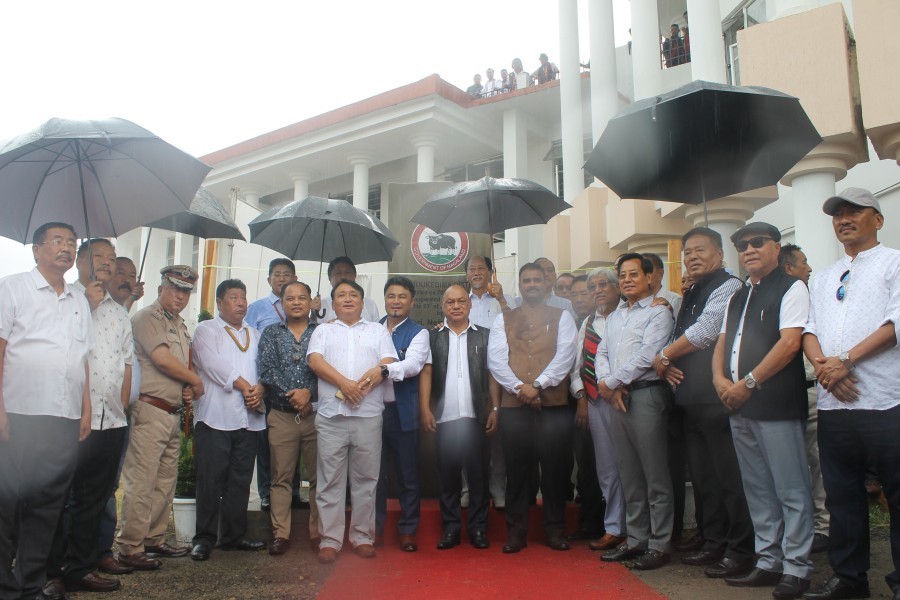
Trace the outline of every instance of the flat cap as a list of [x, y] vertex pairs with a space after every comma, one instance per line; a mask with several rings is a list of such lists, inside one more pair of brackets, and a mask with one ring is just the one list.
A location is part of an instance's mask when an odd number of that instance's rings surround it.
[[779, 242], [781, 238], [781, 233], [776, 227], [768, 223], [762, 222], [754, 222], [746, 225], [738, 230], [729, 237], [734, 244], [747, 234], [753, 234], [764, 235], [772, 238], [775, 242]]
[[162, 277], [176, 287], [187, 290], [193, 290], [198, 277], [197, 272], [191, 267], [187, 265], [172, 265], [164, 267], [160, 271]]
[[862, 188], [851, 187], [844, 190], [837, 195], [826, 200], [823, 206], [823, 212], [831, 216], [833, 216], [841, 202], [845, 202], [862, 207], [869, 207], [881, 214], [880, 204], [873, 194], [869, 191]]

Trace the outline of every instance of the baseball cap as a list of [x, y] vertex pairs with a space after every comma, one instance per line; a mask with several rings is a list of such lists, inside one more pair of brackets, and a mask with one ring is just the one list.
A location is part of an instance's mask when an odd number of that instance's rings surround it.
[[869, 207], [875, 209], [878, 213], [882, 212], [878, 201], [870, 191], [862, 188], [851, 187], [844, 190], [837, 195], [826, 200], [823, 206], [823, 212], [831, 216], [836, 212], [837, 208], [843, 201], [861, 207]]

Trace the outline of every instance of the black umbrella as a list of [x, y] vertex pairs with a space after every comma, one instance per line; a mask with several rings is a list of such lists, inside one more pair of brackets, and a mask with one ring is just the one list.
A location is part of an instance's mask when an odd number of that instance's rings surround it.
[[213, 238], [245, 240], [238, 227], [224, 207], [212, 193], [204, 188], [200, 188], [190, 205], [190, 209], [145, 225], [150, 228], [147, 238], [137, 279], [140, 280], [148, 249], [151, 235], [153, 229], [161, 229], [196, 236], [206, 239]]
[[668, 93], [635, 102], [610, 120], [584, 167], [622, 198], [652, 199], [697, 204], [745, 191], [774, 185], [802, 158], [820, 142], [821, 138], [796, 98], [772, 89], [757, 87], [739, 87], [700, 81], [695, 81]]
[[[532, 181], [521, 179], [485, 177], [476, 181], [456, 184], [431, 196], [409, 221], [425, 225], [437, 233], [456, 231], [493, 234], [505, 230], [528, 225], [545, 224], [554, 216], [571, 206], [548, 189]], [[493, 243], [491, 243], [491, 254], [493, 259]]]
[[321, 280], [321, 263], [346, 255], [356, 264], [383, 261], [390, 261], [399, 242], [383, 223], [366, 212], [355, 208], [348, 201], [310, 196], [263, 212], [249, 223], [251, 237], [250, 242], [267, 247], [294, 260], [311, 260], [320, 262], [319, 280]]

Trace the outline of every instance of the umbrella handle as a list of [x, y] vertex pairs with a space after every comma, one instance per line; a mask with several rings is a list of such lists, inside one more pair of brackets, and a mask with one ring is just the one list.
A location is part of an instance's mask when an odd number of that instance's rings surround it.
[[143, 269], [145, 265], [146, 261], [147, 253], [148, 252], [150, 239], [153, 229], [152, 227], [148, 228], [147, 238], [145, 243], [145, 247], [142, 255], [141, 262], [139, 270], [137, 277], [137, 281], [141, 280]]
[[325, 309], [321, 309], [321, 310], [315, 312], [316, 316], [320, 319], [324, 318], [326, 311]]

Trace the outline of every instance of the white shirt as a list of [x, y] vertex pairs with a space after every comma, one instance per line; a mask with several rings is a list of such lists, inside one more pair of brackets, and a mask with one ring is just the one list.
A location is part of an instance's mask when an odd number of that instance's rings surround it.
[[6, 412], [15, 414], [54, 416], [80, 420], [88, 356], [94, 344], [94, 337], [89, 304], [84, 294], [65, 284], [60, 296], [36, 268], [29, 272], [12, 275], [0, 280], [0, 338], [7, 340], [4, 362], [3, 383], [3, 399]]
[[[805, 284], [798, 279], [788, 290], [782, 299], [779, 314], [779, 330], [794, 328], [803, 328], [808, 320], [809, 310], [809, 293]], [[751, 287], [739, 321], [737, 330], [731, 350], [731, 373], [732, 381], [736, 382], [741, 379], [738, 372], [740, 357], [740, 349], [742, 338], [744, 321], [753, 291]], [[726, 334], [727, 324], [727, 318], [724, 318], [720, 334]], [[749, 279], [745, 285], [751, 286]]]
[[[590, 317], [587, 317], [584, 321], [579, 329], [577, 338], [576, 355], [570, 375], [570, 393], [574, 396], [580, 391], [585, 390], [581, 376], [581, 369], [584, 359], [584, 342], [586, 331], [587, 323]], [[593, 326], [598, 335], [602, 337], [605, 333], [605, 329], [606, 317], [602, 315], [598, 310], [594, 314], [594, 321]]]
[[[308, 348], [307, 355], [320, 354], [326, 362], [344, 376], [352, 380], [357, 380], [369, 369], [375, 366], [385, 358], [398, 358], [390, 335], [382, 324], [363, 319], [349, 326], [340, 320], [320, 323], [313, 333]], [[335, 385], [320, 378], [318, 386], [318, 412], [321, 416], [330, 418], [338, 415], [364, 417], [380, 416], [384, 409], [384, 396], [388, 388], [392, 388], [392, 383], [385, 381], [371, 389], [365, 396], [359, 407], [353, 408], [336, 397], [338, 389]]]
[[475, 292], [470, 292], [469, 297], [471, 301], [471, 309], [469, 317], [470, 321], [480, 327], [489, 328], [491, 327], [495, 318], [503, 312], [498, 300], [485, 291], [480, 298]]
[[[557, 335], [556, 351], [553, 358], [544, 370], [536, 379], [543, 389], [558, 385], [569, 374], [576, 352], [576, 344], [577, 332], [573, 318], [567, 312], [563, 311], [560, 316]], [[495, 320], [492, 326], [488, 346], [488, 367], [497, 382], [511, 394], [517, 394], [516, 387], [526, 383], [530, 384], [534, 382], [522, 382], [513, 372], [509, 365], [509, 348], [506, 335], [504, 314], [500, 314]]]
[[595, 368], [598, 381], [603, 380], [608, 388], [612, 389], [638, 381], [658, 380], [658, 376], [652, 367], [653, 360], [668, 339], [675, 325], [670, 309], [662, 306], [652, 306], [654, 296], [647, 296], [631, 306], [620, 307], [610, 314], [605, 323], [605, 331], [599, 343], [595, 361]]
[[522, 89], [529, 86], [531, 82], [531, 75], [523, 70], [519, 73], [513, 72], [509, 74], [511, 77], [515, 77], [516, 85], [516, 89]]
[[[880, 245], [858, 254], [854, 261], [845, 255], [841, 260], [815, 274], [810, 282], [811, 310], [804, 332], [816, 335], [825, 356], [836, 356], [844, 351], [848, 351], [884, 324], [893, 322], [896, 337], [900, 337], [900, 251]], [[855, 384], [860, 391], [860, 398], [854, 403], [843, 403], [818, 386], [818, 406], [819, 410], [852, 409], [885, 410], [900, 405], [900, 369], [900, 343], [854, 365], [854, 373], [860, 380]], [[849, 270], [850, 274], [845, 283], [845, 295], [843, 301], [837, 300], [836, 293], [840, 285], [841, 274]]]
[[449, 342], [446, 377], [443, 399], [443, 411], [436, 423], [444, 423], [462, 418], [476, 418], [476, 414], [471, 389], [467, 349], [467, 333], [470, 329], [477, 330], [476, 326], [470, 322], [467, 328], [462, 333], [457, 334], [444, 323], [449, 335]]
[[[366, 321], [377, 323], [380, 318], [377, 306], [371, 298], [365, 297], [361, 318]], [[336, 319], [337, 317], [332, 308], [332, 300], [329, 296], [325, 295], [321, 297], [321, 308], [325, 312], [324, 316], [318, 319], [318, 323], [325, 323]]]
[[672, 307], [673, 313], [676, 318], [679, 313], [681, 305], [683, 299], [682, 296], [672, 291], [662, 287], [655, 295], [655, 297], [660, 297], [665, 299]]
[[[235, 381], [242, 377], [252, 385], [258, 384], [257, 361], [259, 333], [244, 321], [238, 331], [218, 316], [213, 319], [198, 324], [194, 334], [192, 348], [195, 366], [204, 386], [205, 394], [194, 402], [194, 423], [201, 422], [214, 429], [222, 431], [245, 429], [252, 431], [260, 431], [266, 428], [264, 413], [248, 409], [241, 391], [233, 387]], [[227, 326], [241, 344], [248, 348], [243, 352], [229, 334]]]
[[[122, 403], [121, 394], [126, 365], [134, 365], [134, 346], [131, 323], [126, 311], [106, 292], [103, 300], [91, 314], [95, 337], [95, 344], [89, 356], [92, 415], [91, 430], [105, 430], [127, 426], [127, 420]], [[85, 293], [85, 287], [77, 280], [71, 287]]]
[[502, 82], [495, 78], [493, 79], [489, 79], [484, 82], [482, 92], [483, 95], [486, 95], [496, 90], [502, 89]]
[[[407, 378], [415, 377], [421, 372], [425, 364], [431, 360], [431, 354], [429, 333], [427, 329], [421, 329], [411, 341], [402, 360], [387, 365], [389, 379], [393, 382], [400, 382]], [[384, 401], [389, 403], [396, 400], [393, 385], [388, 385], [385, 390]], [[393, 331], [389, 332], [392, 338], [398, 327], [408, 319], [404, 320], [396, 326]]]

